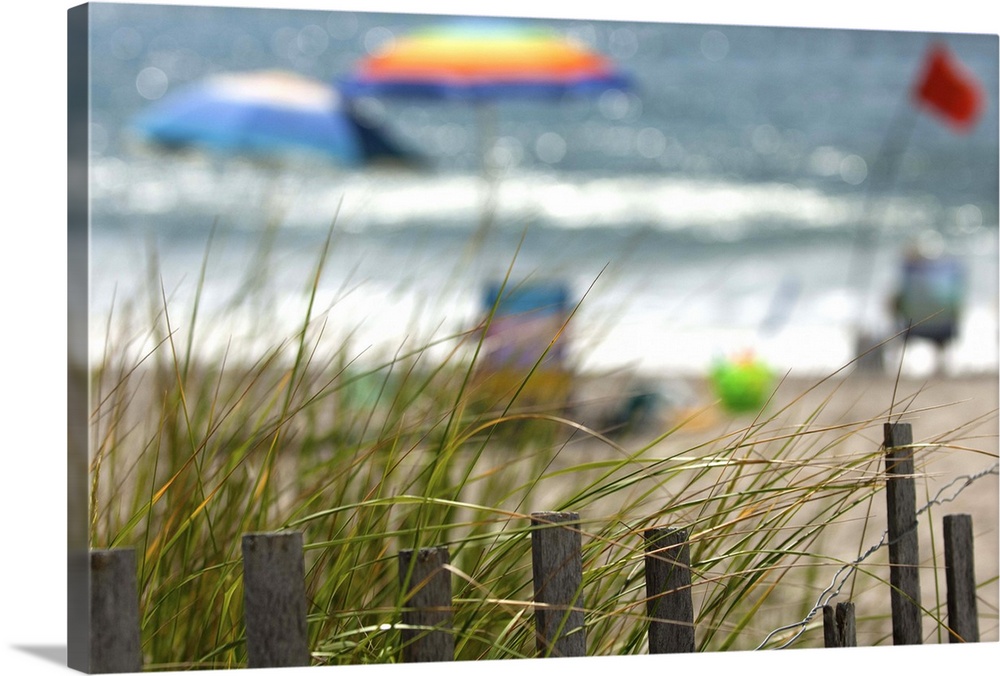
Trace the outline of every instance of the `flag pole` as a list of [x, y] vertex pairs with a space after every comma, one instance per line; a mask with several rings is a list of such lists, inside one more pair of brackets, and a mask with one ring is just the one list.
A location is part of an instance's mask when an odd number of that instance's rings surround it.
[[[879, 341], [866, 334], [865, 322], [878, 239], [881, 232], [880, 219], [873, 216], [876, 182], [880, 177], [883, 199], [895, 179], [899, 159], [909, 142], [917, 117], [918, 110], [928, 107], [958, 130], [968, 131], [980, 113], [981, 93], [975, 80], [962, 71], [960, 64], [952, 58], [943, 44], [935, 41], [926, 52], [923, 70], [910, 94], [916, 104], [911, 108], [905, 99], [896, 114], [873, 170], [873, 179], [869, 182], [861, 221], [855, 229], [855, 236], [848, 268], [848, 286], [859, 276], [863, 281], [859, 311], [855, 327], [858, 364], [866, 366], [881, 366], [877, 349]], [[873, 352], [874, 361], [862, 357]], [[881, 167], [882, 173], [875, 171]]]
[[862, 213], [856, 226], [848, 267], [847, 288], [856, 287], [859, 291], [852, 330], [855, 365], [858, 369], [870, 371], [880, 371], [884, 365], [880, 345], [885, 338], [869, 326], [872, 285], [882, 227], [882, 215], [876, 211], [877, 201], [881, 199], [883, 205], [896, 178], [900, 159], [909, 143], [918, 115], [909, 104], [909, 97], [904, 97], [896, 111], [873, 167], [872, 175], [867, 187]]
[[874, 269], [874, 263], [877, 256], [877, 248], [882, 230], [881, 215], [876, 209], [877, 203], [881, 198], [883, 206], [896, 179], [900, 159], [908, 146], [918, 115], [906, 97], [901, 101], [874, 163], [871, 177], [868, 183], [861, 215], [855, 229], [848, 269], [847, 283], [849, 287], [856, 280], [860, 280], [861, 298], [855, 324], [855, 330], [863, 332]]

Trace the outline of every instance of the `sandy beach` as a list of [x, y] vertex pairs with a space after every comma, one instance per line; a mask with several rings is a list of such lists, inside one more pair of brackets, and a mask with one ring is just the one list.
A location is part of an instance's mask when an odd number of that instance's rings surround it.
[[[845, 371], [829, 378], [790, 378], [780, 382], [770, 403], [760, 415], [730, 414], [720, 408], [705, 379], [660, 380], [660, 390], [676, 394], [682, 405], [662, 406], [641, 432], [616, 439], [623, 449], [635, 449], [651, 443], [648, 454], [666, 457], [691, 449], [691, 454], [708, 454], [743, 443], [749, 452], [764, 458], [782, 448], [791, 434], [798, 432], [810, 464], [848, 462], [854, 456], [877, 453], [883, 441], [883, 424], [888, 421], [910, 423], [914, 442], [922, 569], [922, 591], [924, 604], [943, 603], [944, 575], [942, 520], [946, 514], [971, 514], [975, 539], [975, 578], [980, 585], [979, 606], [981, 639], [985, 641], [998, 641], [998, 510], [998, 380], [995, 374], [982, 375], [900, 378], [888, 374]], [[825, 554], [847, 563], [878, 542], [886, 526], [883, 491], [871, 501], [838, 520], [842, 522], [819, 544]], [[880, 604], [887, 613], [889, 601], [884, 588], [859, 599], [841, 597], [877, 613]], [[594, 442], [583, 455], [592, 458], [614, 453], [606, 443]], [[879, 477], [885, 466], [877, 457], [865, 467], [870, 477]], [[888, 559], [884, 548], [868, 562], [882, 558], [882, 567]], [[879, 637], [859, 637], [859, 645], [869, 645]], [[596, 397], [591, 400], [594, 419], [600, 419]], [[658, 383], [647, 379], [646, 386]]]
[[[630, 373], [586, 374], [575, 379], [573, 402], [563, 423], [543, 423], [561, 431], [538, 448], [511, 447], [500, 434], [480, 453], [474, 440], [455, 457], [455, 473], [468, 465], [471, 478], [459, 497], [462, 502], [487, 507], [459, 517], [497, 519], [490, 527], [502, 530], [532, 512], [553, 510], [587, 486], [608, 486], [624, 476], [632, 483], [586, 502], [580, 512], [586, 540], [620, 522], [622, 530], [615, 555], [635, 557], [643, 515], [668, 514], [672, 525], [705, 524], [716, 503], [700, 499], [722, 490], [736, 490], [768, 474], [778, 476], [777, 497], [750, 498], [743, 504], [756, 513], [736, 530], [752, 534], [763, 511], [787, 512], [793, 516], [777, 528], [793, 531], [814, 519], [825, 498], [813, 498], [809, 488], [835, 475], [838, 481], [859, 483], [862, 502], [825, 523], [821, 538], [803, 545], [814, 559], [810, 581], [786, 575], [771, 599], [775, 608], [762, 611], [737, 648], [748, 649], [814, 602], [839, 569], [855, 561], [863, 571], [835, 600], [855, 602], [859, 617], [889, 617], [887, 548], [857, 562], [862, 553], [878, 544], [886, 527], [882, 452], [883, 424], [889, 420], [911, 424], [915, 451], [923, 604], [944, 616], [945, 592], [942, 519], [946, 514], [969, 513], [973, 522], [981, 640], [1000, 641], [998, 567], [1000, 559], [1000, 499], [998, 495], [998, 377], [994, 374], [941, 377], [907, 377], [846, 371], [829, 377], [791, 377], [777, 383], [772, 399], [760, 414], [731, 414], [720, 407], [705, 378]], [[613, 417], [634, 394], [655, 391], [659, 398], [641, 425], [625, 430], [614, 430]], [[394, 476], [403, 480], [428, 461], [420, 445], [404, 453]], [[887, 645], [886, 622], [867, 622], [858, 645]], [[302, 456], [293, 452], [280, 462], [280, 474], [292, 485], [302, 476]], [[721, 458], [740, 462], [701, 474], [694, 470], [662, 471], [665, 466], [709, 462]], [[330, 453], [354, 457], [375, 442], [330, 447]], [[305, 425], [315, 411], [331, 416], [334, 405], [319, 399], [302, 420]], [[711, 570], [696, 594], [706, 594], [724, 572]], [[934, 637], [935, 625], [926, 614], [924, 632], [928, 643], [945, 642]], [[132, 414], [155, 415], [156, 407], [139, 406]], [[335, 374], [318, 374], [311, 382], [326, 383]], [[704, 527], [695, 525], [695, 536], [706, 537]], [[855, 468], [842, 475], [837, 468], [849, 465]], [[258, 383], [267, 391], [271, 375]], [[793, 490], [780, 494], [785, 479]], [[411, 415], [420, 417], [420, 406], [414, 406]], [[741, 462], [747, 470], [731, 469]]]

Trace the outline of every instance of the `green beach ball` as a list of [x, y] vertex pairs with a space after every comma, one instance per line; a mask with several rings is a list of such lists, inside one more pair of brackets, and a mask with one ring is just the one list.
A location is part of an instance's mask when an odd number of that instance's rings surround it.
[[724, 408], [730, 412], [737, 413], [758, 411], [762, 409], [771, 393], [771, 387], [773, 376], [771, 369], [763, 362], [750, 356], [737, 359], [717, 362], [710, 372], [710, 379], [714, 390]]

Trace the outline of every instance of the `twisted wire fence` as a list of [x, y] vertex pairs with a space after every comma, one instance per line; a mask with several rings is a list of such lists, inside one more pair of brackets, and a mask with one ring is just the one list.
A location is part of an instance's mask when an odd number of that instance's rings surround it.
[[[247, 653], [250, 667], [309, 666], [312, 654], [308, 642], [302, 532], [250, 533], [243, 536], [243, 582]], [[537, 512], [531, 514], [531, 546], [533, 601], [524, 605], [534, 611], [538, 657], [587, 655], [581, 520], [577, 512]], [[452, 575], [462, 573], [451, 564], [447, 546], [399, 551], [399, 584], [405, 604], [398, 624], [401, 662], [428, 662], [454, 660]], [[914, 534], [918, 517], [934, 507], [950, 503], [980, 480], [1000, 474], [996, 463], [979, 472], [953, 478], [923, 505], [904, 513], [894, 530], [892, 513], [888, 514], [889, 524], [877, 541], [857, 557], [839, 567], [801, 620], [772, 629], [755, 650], [789, 648], [799, 641], [818, 614], [823, 612], [826, 646], [857, 645], [853, 633], [853, 606], [838, 604], [837, 613], [828, 612], [860, 565], [888, 546], [892, 569], [916, 571], [915, 552], [902, 554], [892, 549]], [[135, 551], [124, 548], [91, 552], [91, 671], [104, 673], [142, 670], [138, 594], [122, 593], [136, 587]], [[646, 616], [649, 653], [695, 652], [695, 624], [691, 594], [691, 564], [687, 530], [676, 528], [650, 528], [645, 531]], [[974, 579], [960, 579], [951, 571], [966, 554], [947, 551], [947, 540], [945, 557], [949, 564], [949, 633], [953, 641], [978, 641]], [[913, 456], [908, 424], [886, 425], [886, 485], [905, 489], [914, 480], [912, 466], [893, 477], [891, 463], [894, 451]], [[920, 634], [906, 639], [906, 618], [897, 621], [897, 612], [919, 610], [919, 591], [908, 590], [905, 578], [893, 578], [891, 585], [895, 643], [921, 642]], [[971, 600], [952, 602], [952, 587], [973, 590]], [[795, 631], [777, 645], [771, 645], [774, 638]], [[971, 531], [967, 545], [971, 561]], [[827, 626], [836, 619], [838, 627]]]

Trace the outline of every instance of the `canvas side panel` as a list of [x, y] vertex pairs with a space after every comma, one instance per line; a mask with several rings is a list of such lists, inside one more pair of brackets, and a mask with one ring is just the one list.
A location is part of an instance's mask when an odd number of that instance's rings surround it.
[[88, 513], [88, 442], [89, 378], [88, 371], [89, 259], [89, 177], [88, 173], [89, 139], [89, 7], [85, 4], [68, 9], [67, 76], [68, 127], [67, 132], [67, 204], [68, 327], [67, 354], [68, 373], [67, 390], [68, 437], [67, 496], [68, 554], [67, 663], [70, 668], [85, 672], [90, 670], [90, 645]]

